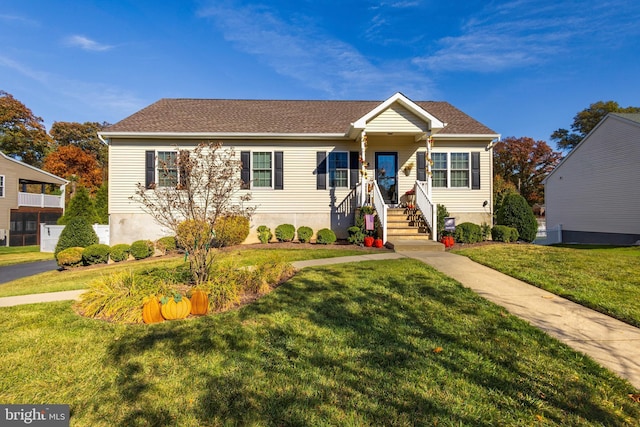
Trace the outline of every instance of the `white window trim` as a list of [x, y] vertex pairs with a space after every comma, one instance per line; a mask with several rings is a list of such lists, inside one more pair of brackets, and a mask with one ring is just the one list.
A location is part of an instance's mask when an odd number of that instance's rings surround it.
[[[471, 163], [471, 151], [447, 151], [445, 152], [441, 151], [435, 152], [434, 150], [434, 154], [436, 153], [440, 154], [444, 153], [447, 157], [447, 167], [446, 171], [447, 181], [447, 187], [432, 187], [435, 189], [465, 190], [471, 189], [472, 185], [472, 181], [471, 174], [472, 176]], [[467, 171], [468, 173], [467, 186], [461, 187], [453, 187], [452, 184], [451, 175], [452, 169], [451, 154], [467, 154], [468, 158], [468, 166]], [[464, 170], [462, 169], [455, 169], [458, 170]]]
[[[251, 158], [250, 177], [250, 183], [251, 181], [250, 190], [274, 190], [275, 186], [275, 177], [274, 173], [275, 165], [275, 157], [274, 150], [251, 150], [250, 153]], [[254, 186], [255, 181], [254, 174], [255, 166], [254, 157], [253, 157], [255, 153], [269, 153], [271, 158], [270, 179], [271, 186]]]
[[0, 198], [5, 198], [6, 196], [6, 179], [5, 175], [0, 175], [0, 187], [1, 191]]
[[[328, 189], [332, 188], [337, 189], [347, 189], [351, 188], [350, 177], [351, 173], [350, 164], [350, 152], [342, 150], [334, 150], [336, 151], [331, 151], [327, 153], [327, 174], [326, 172], [327, 178], [327, 187]], [[346, 169], [347, 173], [347, 182], [346, 186], [338, 186], [340, 187], [331, 186], [331, 173], [330, 160], [331, 154], [337, 154], [340, 153], [346, 153], [347, 157], [347, 165]], [[343, 170], [342, 168], [335, 170]]]
[[160, 157], [160, 153], [176, 153], [176, 174], [177, 184], [179, 184], [180, 178], [180, 170], [178, 165], [179, 155], [179, 151], [175, 150], [156, 150], [155, 176], [155, 183], [157, 188], [172, 188], [175, 186], [168, 186], [160, 185], [160, 181], [163, 170], [159, 167]]

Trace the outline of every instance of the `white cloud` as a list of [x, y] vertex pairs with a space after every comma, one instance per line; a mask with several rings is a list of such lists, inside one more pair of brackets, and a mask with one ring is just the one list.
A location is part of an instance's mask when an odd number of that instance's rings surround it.
[[84, 50], [91, 51], [104, 51], [109, 50], [113, 48], [113, 46], [99, 43], [84, 36], [80, 35], [73, 35], [65, 39], [66, 45], [74, 47], [78, 47]]

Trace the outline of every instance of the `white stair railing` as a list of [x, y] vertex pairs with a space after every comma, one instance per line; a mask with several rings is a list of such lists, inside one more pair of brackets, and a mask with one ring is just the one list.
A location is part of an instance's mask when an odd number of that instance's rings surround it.
[[387, 211], [388, 207], [385, 203], [377, 183], [374, 179], [373, 184], [373, 192], [372, 203], [376, 211], [382, 228], [383, 234], [382, 239], [385, 244], [387, 243]]
[[416, 206], [422, 213], [427, 224], [431, 231], [432, 236], [432, 240], [437, 241], [437, 210], [421, 181], [416, 181], [414, 188], [416, 199]]

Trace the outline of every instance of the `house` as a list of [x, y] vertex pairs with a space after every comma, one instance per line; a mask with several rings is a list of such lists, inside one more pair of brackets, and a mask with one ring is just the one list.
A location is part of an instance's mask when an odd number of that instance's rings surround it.
[[544, 180], [547, 229], [561, 227], [563, 243], [610, 244], [630, 245], [640, 240], [640, 124], [640, 114], [628, 114], [610, 113], [572, 150]]
[[[158, 177], [157, 160], [175, 158], [176, 149], [192, 148], [204, 140], [220, 141], [240, 154], [243, 165], [242, 178], [249, 183], [253, 203], [257, 208], [251, 222], [253, 231], [258, 225], [267, 225], [273, 230], [277, 225], [286, 223], [315, 229], [330, 228], [340, 237], [346, 237], [348, 227], [353, 225], [355, 208], [366, 203], [373, 203], [383, 225], [383, 238], [388, 241], [391, 210], [405, 205], [408, 200], [407, 192], [411, 190], [432, 239], [436, 239], [435, 226], [436, 204], [443, 204], [458, 222], [490, 223], [492, 215], [492, 144], [500, 135], [446, 102], [414, 102], [399, 92], [384, 101], [234, 100], [210, 99], [162, 99], [102, 131], [99, 135], [109, 145], [109, 207], [112, 244], [159, 238], [168, 232], [154, 224], [138, 203], [130, 199], [138, 183], [166, 185]], [[246, 242], [257, 242], [256, 232], [252, 232]]]
[[40, 223], [53, 224], [64, 214], [65, 201], [64, 188], [68, 181], [42, 170], [14, 159], [0, 152], [0, 246], [15, 246], [40, 245]]

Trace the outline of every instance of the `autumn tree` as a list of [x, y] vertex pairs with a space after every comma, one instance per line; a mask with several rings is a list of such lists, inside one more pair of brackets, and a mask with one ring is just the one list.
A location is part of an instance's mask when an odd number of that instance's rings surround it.
[[21, 102], [8, 93], [0, 90], [0, 151], [27, 164], [39, 167], [41, 164], [50, 147], [51, 141], [44, 127], [42, 118], [35, 116], [32, 111]]
[[553, 151], [545, 141], [537, 141], [528, 137], [508, 137], [494, 145], [494, 174], [501, 177], [505, 181], [511, 182], [519, 192], [527, 201], [531, 205], [544, 202], [544, 190], [542, 181], [546, 176], [557, 164], [562, 157], [561, 153]]
[[149, 188], [138, 182], [136, 192], [132, 199], [141, 203], [143, 210], [152, 216], [158, 224], [172, 231], [176, 237], [179, 245], [184, 248], [187, 254], [193, 279], [196, 284], [207, 281], [210, 269], [215, 259], [216, 249], [215, 233], [220, 231], [221, 223], [229, 224], [233, 221], [217, 221], [221, 217], [237, 216], [250, 217], [255, 208], [246, 205], [252, 197], [242, 189], [241, 170], [241, 162], [233, 149], [223, 149], [220, 143], [207, 142], [199, 144], [193, 151], [179, 150], [172, 164], [164, 163], [157, 159], [158, 172], [165, 185], [153, 185]]
[[71, 122], [54, 122], [49, 133], [57, 146], [66, 146], [70, 145], [75, 146], [88, 153], [93, 154], [101, 168], [106, 168], [108, 160], [108, 146], [98, 138], [98, 132], [102, 130], [109, 125], [108, 123], [88, 122], [83, 123]]
[[599, 101], [592, 104], [587, 108], [577, 113], [573, 120], [571, 127], [571, 131], [563, 128], [558, 129], [552, 133], [551, 140], [556, 142], [558, 150], [572, 150], [600, 121], [609, 113], [640, 113], [640, 107], [628, 107], [624, 108], [614, 101]]
[[72, 198], [75, 191], [75, 186], [78, 185], [88, 188], [93, 194], [99, 188], [102, 183], [103, 178], [102, 171], [95, 157], [91, 154], [74, 145], [67, 145], [58, 147], [47, 155], [44, 161], [43, 169], [56, 175], [71, 181], [70, 195]]

